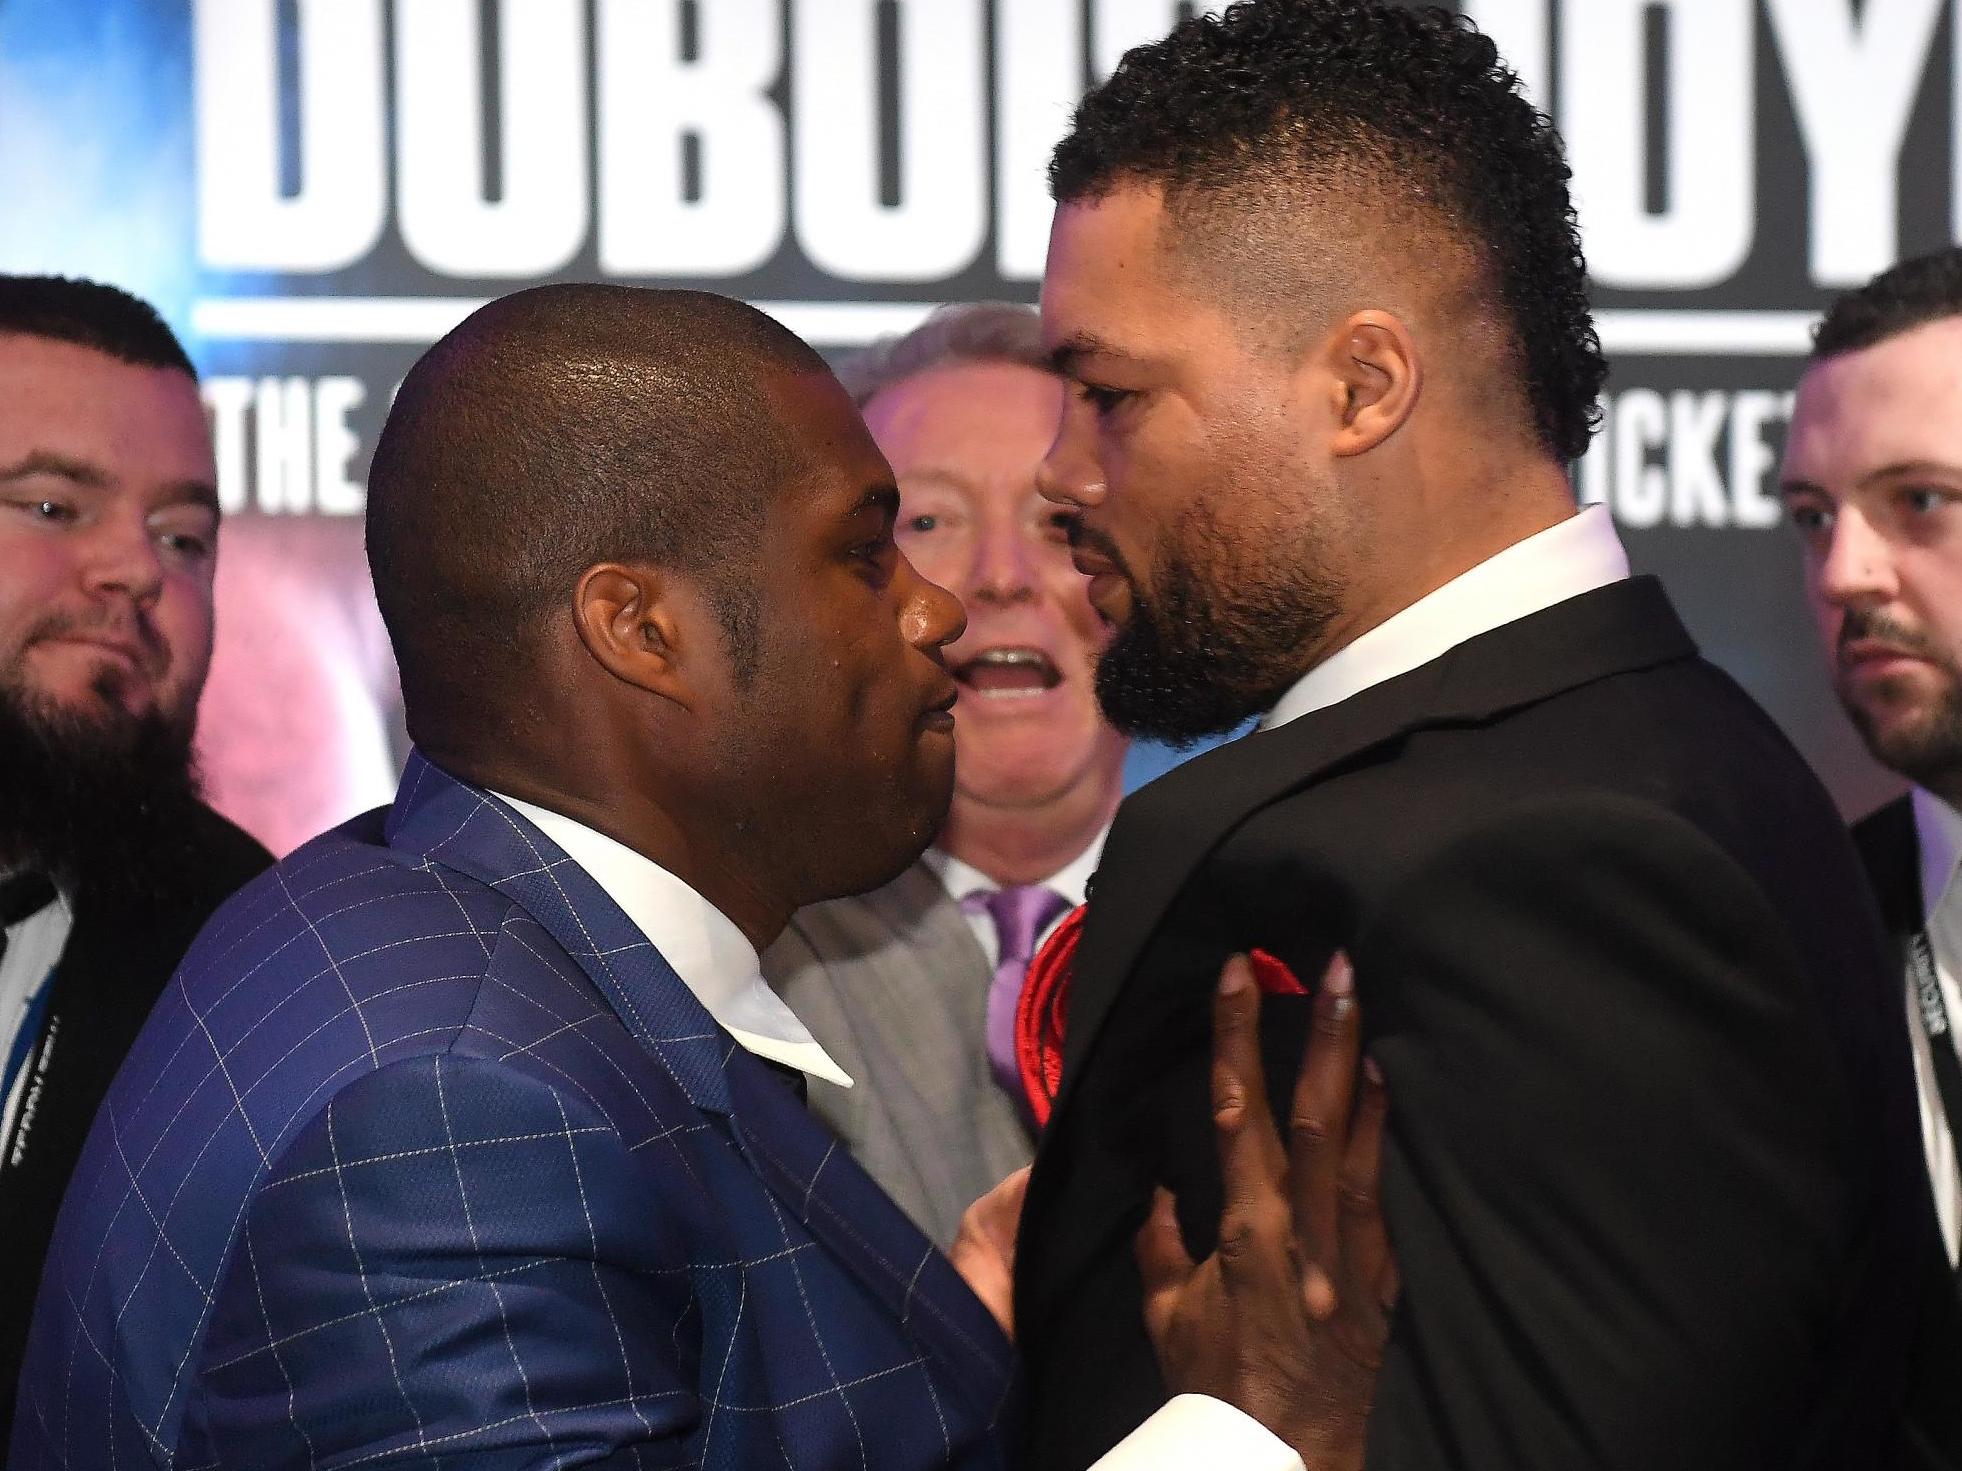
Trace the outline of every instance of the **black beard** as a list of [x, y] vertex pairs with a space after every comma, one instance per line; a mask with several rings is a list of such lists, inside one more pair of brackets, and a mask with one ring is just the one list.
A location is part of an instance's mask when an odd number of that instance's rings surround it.
[[0, 865], [40, 870], [73, 898], [165, 910], [197, 885], [197, 865], [189, 841], [200, 799], [189, 725], [153, 712], [134, 717], [115, 707], [83, 714], [38, 699], [15, 683], [0, 683]]
[[1173, 557], [1149, 596], [1134, 578], [1132, 613], [1098, 661], [1094, 677], [1098, 701], [1109, 723], [1129, 736], [1155, 739], [1178, 750], [1231, 731], [1272, 708], [1307, 669], [1305, 651], [1317, 647], [1340, 606], [1336, 588], [1308, 574], [1284, 586], [1265, 589], [1243, 583], [1232, 596], [1206, 586], [1187, 561]]

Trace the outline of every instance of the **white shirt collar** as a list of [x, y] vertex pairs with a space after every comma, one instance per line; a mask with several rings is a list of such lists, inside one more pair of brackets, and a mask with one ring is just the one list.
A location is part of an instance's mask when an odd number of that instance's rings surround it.
[[1260, 727], [1272, 728], [1347, 699], [1375, 685], [1423, 666], [1465, 641], [1579, 595], [1628, 578], [1628, 561], [1606, 507], [1592, 504], [1558, 524], [1523, 539], [1463, 573], [1366, 632], [1308, 672], [1282, 696]]
[[1917, 786], [1909, 792], [1919, 853], [1923, 915], [1930, 922], [1941, 912], [1943, 904], [1955, 882], [1958, 866], [1962, 861], [1962, 814], [1932, 793]]
[[[936, 874], [949, 895], [958, 901], [974, 894], [991, 894], [1003, 887], [999, 882], [961, 859], [935, 846], [926, 851], [922, 859]], [[1080, 854], [1062, 869], [1038, 883], [1065, 899], [1073, 909], [1086, 901], [1088, 883], [1098, 864], [1109, 830], [1106, 824]]]
[[842, 1087], [854, 1085], [788, 1007], [762, 979], [757, 952], [737, 925], [684, 881], [640, 853], [575, 820], [500, 793], [492, 793], [528, 819], [598, 884], [652, 944], [714, 1019], [746, 1050]]

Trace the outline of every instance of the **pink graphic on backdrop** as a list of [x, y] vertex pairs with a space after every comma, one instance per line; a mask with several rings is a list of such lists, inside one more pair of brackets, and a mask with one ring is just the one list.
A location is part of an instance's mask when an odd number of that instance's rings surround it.
[[368, 579], [360, 519], [264, 517], [241, 513], [228, 519], [222, 532], [217, 581], [217, 628], [212, 670], [200, 711], [199, 752], [211, 803], [281, 856], [319, 832], [392, 797], [404, 750], [396, 672]]

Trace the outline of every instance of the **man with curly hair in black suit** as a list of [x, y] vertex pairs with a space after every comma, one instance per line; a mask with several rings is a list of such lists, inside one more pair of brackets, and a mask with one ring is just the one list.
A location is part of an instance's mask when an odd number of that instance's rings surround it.
[[[1368, 1467], [1695, 1470], [1888, 1465], [1925, 1221], [1898, 985], [1834, 806], [1769, 718], [1695, 650], [1658, 583], [1634, 577], [1604, 509], [1576, 510], [1565, 466], [1586, 447], [1604, 374], [1560, 141], [1483, 37], [1454, 14], [1345, 0], [1249, 0], [1138, 49], [1083, 104], [1051, 170], [1058, 206], [1043, 294], [1044, 339], [1074, 390], [1043, 490], [1076, 514], [1077, 562], [1117, 634], [1097, 676], [1106, 714], [1132, 733], [1187, 740], [1261, 716], [1261, 730], [1180, 767], [1121, 808], [1093, 885], [1070, 981], [1060, 1088], [1026, 1195], [1015, 1306], [1032, 1388], [1034, 1466], [1081, 1467], [1174, 1389], [1225, 1392], [1255, 1369], [1293, 1365], [1294, 1390], [1238, 1398], [1281, 1437], [1327, 1392], [1331, 1361], [1304, 1338], [1331, 1298], [1387, 1300], [1395, 1276], [1325, 1273], [1334, 1221], [1289, 1214], [1279, 1149], [1258, 1151], [1275, 1188], [1222, 1187], [1214, 1120], [1239, 1155], [1246, 1089], [1209, 1066], [1208, 1031], [1251, 1036], [1252, 986], [1205, 987], [1230, 950], [1257, 946], [1309, 979], [1342, 949], [1390, 1103], [1381, 1195], [1401, 1278], [1366, 1440]], [[1287, 1076], [1316, 1003], [1276, 995], [1260, 1008], [1269, 1079]], [[1307, 1097], [1292, 1112], [1305, 1137], [1341, 1129], [1347, 1100]]]

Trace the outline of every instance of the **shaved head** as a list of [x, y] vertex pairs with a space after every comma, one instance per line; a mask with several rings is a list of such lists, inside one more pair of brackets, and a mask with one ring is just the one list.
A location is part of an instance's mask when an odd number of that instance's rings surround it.
[[416, 363], [393, 404], [374, 456], [367, 507], [367, 541], [377, 597], [399, 663], [411, 733], [493, 724], [530, 669], [537, 634], [557, 611], [570, 618], [573, 588], [586, 569], [606, 560], [648, 565], [697, 577], [709, 591], [741, 666], [754, 649], [755, 608], [750, 571], [765, 514], [775, 497], [806, 470], [806, 455], [783, 425], [767, 384], [782, 377], [828, 373], [819, 355], [773, 320], [742, 303], [706, 293], [567, 283], [515, 293], [477, 310]]

